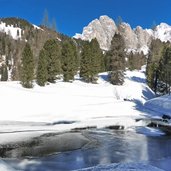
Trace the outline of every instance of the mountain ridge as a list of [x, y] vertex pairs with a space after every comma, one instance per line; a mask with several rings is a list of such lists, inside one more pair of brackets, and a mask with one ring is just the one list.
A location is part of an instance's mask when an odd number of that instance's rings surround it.
[[[167, 41], [171, 42], [171, 26], [166, 23], [162, 22], [153, 29], [144, 29], [140, 26], [137, 26], [137, 27], [133, 29], [130, 25], [129, 23], [121, 22], [117, 27], [114, 20], [106, 15], [104, 15], [99, 18], [92, 21], [87, 25], [89, 26], [84, 27], [83, 30], [82, 34], [80, 34], [76, 33], [73, 37], [77, 39], [87, 40], [90, 41], [95, 37], [98, 41], [102, 50], [109, 50], [110, 48], [111, 41], [114, 34], [118, 33], [122, 35], [124, 39], [127, 51], [138, 52], [140, 53], [142, 51], [146, 56], [148, 53], [150, 44], [153, 39], [159, 39], [163, 42], [167, 42]], [[98, 26], [101, 28], [97, 28], [97, 23], [98, 23], [102, 24]], [[101, 21], [103, 17], [103, 24]], [[111, 29], [106, 29], [107, 27]]]

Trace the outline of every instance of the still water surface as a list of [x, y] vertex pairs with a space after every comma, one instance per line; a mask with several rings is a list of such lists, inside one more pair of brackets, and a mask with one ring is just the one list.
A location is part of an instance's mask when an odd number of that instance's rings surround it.
[[73, 151], [57, 154], [59, 155], [51, 155], [46, 157], [34, 159], [25, 160], [9, 159], [5, 159], [5, 163], [6, 162], [17, 169], [20, 169], [24, 171], [65, 171], [72, 170], [94, 166], [100, 164], [120, 163], [137, 162], [144, 162], [162, 169], [167, 171], [171, 171], [171, 165], [170, 167], [171, 159], [171, 136], [150, 136], [139, 134], [135, 132], [125, 131], [98, 130], [93, 130], [86, 133], [95, 140], [97, 140], [96, 146], [89, 148], [85, 148]]

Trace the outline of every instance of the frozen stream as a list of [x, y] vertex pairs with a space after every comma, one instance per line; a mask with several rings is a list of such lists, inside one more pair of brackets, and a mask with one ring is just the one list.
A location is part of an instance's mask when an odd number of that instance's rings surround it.
[[[38, 156], [38, 157], [24, 159], [22, 158], [15, 159], [9, 158], [3, 158], [3, 162], [4, 161], [17, 170], [28, 171], [63, 171], [72, 170], [94, 166], [101, 164], [119, 163], [140, 162], [146, 163], [164, 170], [169, 171], [171, 170], [170, 166], [171, 160], [171, 137], [166, 135], [160, 136], [152, 136], [140, 134], [132, 131], [117, 131], [105, 129], [101, 130], [95, 130], [83, 131], [83, 135], [85, 135], [85, 140], [83, 137], [79, 138], [79, 142], [82, 142], [80, 146], [84, 144], [84, 147], [73, 151], [69, 151], [56, 154], [48, 155], [43, 155], [43, 157]], [[85, 146], [84, 143], [87, 143], [87, 136], [92, 142]], [[55, 143], [52, 143], [53, 139], [49, 142], [49, 146], [55, 146]], [[75, 142], [72, 139], [72, 143], [73, 143], [77, 142], [74, 134], [72, 136]], [[33, 151], [32, 147], [28, 148]], [[66, 141], [70, 141], [70, 139], [66, 139]]]

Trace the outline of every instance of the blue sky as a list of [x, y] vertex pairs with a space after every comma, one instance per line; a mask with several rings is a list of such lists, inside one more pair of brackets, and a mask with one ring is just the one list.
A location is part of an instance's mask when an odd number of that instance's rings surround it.
[[57, 27], [58, 31], [71, 36], [78, 32], [78, 33], [82, 32], [83, 27], [87, 25], [91, 21], [96, 18], [99, 18], [100, 15], [107, 15], [115, 20], [118, 16], [122, 17], [123, 21], [128, 22], [133, 28], [140, 24], [144, 28], [150, 28], [154, 22], [158, 24], [161, 22], [165, 22], [171, 25], [171, 0], [0, 0], [0, 17], [18, 17], [23, 18], [35, 24], [40, 25], [42, 21], [44, 10], [47, 9], [48, 11], [50, 21], [52, 18], [56, 18]]

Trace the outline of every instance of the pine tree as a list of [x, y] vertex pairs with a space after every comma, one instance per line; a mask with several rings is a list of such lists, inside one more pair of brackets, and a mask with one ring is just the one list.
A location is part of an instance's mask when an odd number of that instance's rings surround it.
[[48, 77], [47, 62], [47, 57], [44, 49], [43, 49], [40, 51], [38, 63], [37, 74], [37, 84], [41, 86], [45, 86], [46, 81], [47, 83]]
[[23, 51], [22, 56], [21, 63], [20, 78], [22, 86], [26, 88], [32, 88], [33, 86], [34, 73], [34, 62], [33, 53], [31, 49], [29, 44], [27, 42], [26, 44]]
[[80, 77], [82, 77], [84, 81], [89, 82], [95, 83], [97, 79], [98, 73], [103, 70], [104, 70], [104, 60], [102, 52], [96, 39], [94, 39], [90, 42], [85, 42], [83, 46], [81, 57], [80, 70]]
[[135, 61], [134, 63], [135, 59], [134, 61], [134, 55], [132, 51], [131, 51], [129, 55], [128, 56], [128, 64], [129, 68], [131, 71], [135, 69]]
[[77, 68], [75, 64], [76, 62], [77, 57], [75, 56], [77, 55], [75, 46], [74, 46], [72, 41], [66, 41], [63, 43], [62, 50], [62, 66], [64, 81], [68, 82], [69, 81], [74, 79], [74, 76], [77, 70]]
[[126, 55], [124, 49], [125, 51], [125, 46], [124, 41], [121, 35], [117, 34], [116, 33], [112, 40], [111, 45], [111, 49], [108, 53], [109, 58], [110, 60], [109, 65], [110, 63], [109, 70], [110, 70], [109, 75], [109, 79], [112, 84], [117, 85], [122, 85], [124, 81], [124, 77], [123, 73], [125, 69], [125, 57]]
[[7, 81], [8, 79], [8, 70], [6, 65], [2, 65], [1, 72], [1, 81]]
[[161, 59], [163, 55], [164, 51], [164, 46], [165, 48], [166, 44], [162, 42], [158, 39], [154, 40], [152, 40], [150, 48], [150, 50], [147, 61], [146, 74], [147, 78], [147, 82], [150, 88], [156, 92], [157, 94], [157, 91], [164, 91], [162, 90], [158, 90], [164, 85], [160, 85], [159, 87], [160, 82], [159, 80], [159, 76], [162, 70], [162, 63]]
[[104, 57], [101, 49], [100, 48], [99, 44], [97, 40], [98, 39], [93, 39], [90, 43], [91, 48], [92, 52], [92, 65], [93, 69], [92, 73], [93, 71], [95, 76], [96, 75], [100, 72], [103, 72], [105, 70], [104, 67]]
[[54, 83], [56, 79], [57, 74], [58, 75], [61, 74], [61, 59], [60, 61], [61, 55], [61, 48], [58, 42], [55, 39], [51, 39], [46, 41], [43, 48], [44, 48], [47, 58], [47, 64], [48, 80], [49, 82]]
[[91, 65], [91, 52], [90, 43], [87, 41], [85, 41], [83, 46], [81, 55], [80, 70], [80, 77], [82, 77], [84, 81], [89, 82], [93, 81], [92, 80]]
[[164, 88], [163, 93], [165, 94], [170, 93], [171, 79], [171, 47], [167, 47], [163, 49], [163, 54], [159, 64], [158, 75], [159, 78], [158, 78], [160, 82], [164, 82]]

